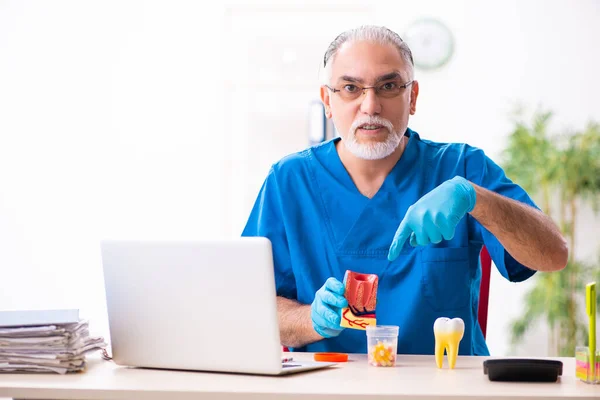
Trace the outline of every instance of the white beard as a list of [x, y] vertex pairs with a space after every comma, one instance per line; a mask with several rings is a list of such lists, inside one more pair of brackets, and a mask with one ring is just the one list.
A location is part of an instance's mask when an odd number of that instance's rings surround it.
[[[354, 122], [348, 134], [342, 137], [342, 142], [348, 151], [357, 157], [366, 160], [379, 160], [387, 157], [395, 151], [402, 141], [402, 134], [394, 131], [393, 126], [388, 120], [376, 116], [365, 119], [361, 119]], [[356, 136], [356, 131], [360, 125], [367, 124], [376, 124], [383, 125], [389, 132], [384, 142], [358, 143]]]

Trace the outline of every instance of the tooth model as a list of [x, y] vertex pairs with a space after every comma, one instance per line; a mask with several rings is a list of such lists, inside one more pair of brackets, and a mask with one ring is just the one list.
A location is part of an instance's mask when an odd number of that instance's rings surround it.
[[374, 274], [363, 274], [350, 271], [346, 271], [344, 279], [345, 289], [344, 297], [348, 300], [348, 307], [342, 309], [342, 320], [340, 325], [344, 327], [362, 330], [366, 330], [366, 326], [371, 325], [376, 325], [375, 309], [376, 305], [378, 282], [378, 276]]
[[455, 367], [460, 342], [464, 334], [464, 321], [460, 318], [449, 319], [449, 318], [443, 317], [436, 319], [433, 327], [435, 339], [435, 359], [438, 368], [442, 368], [442, 366], [445, 350], [448, 357], [448, 363], [451, 370]]

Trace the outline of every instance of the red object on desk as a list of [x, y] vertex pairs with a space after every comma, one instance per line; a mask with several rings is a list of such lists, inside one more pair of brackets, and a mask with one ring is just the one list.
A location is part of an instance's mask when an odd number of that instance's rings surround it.
[[315, 353], [314, 356], [314, 360], [316, 361], [331, 362], [347, 362], [348, 360], [348, 354], [342, 353], [323, 352], [319, 353]]

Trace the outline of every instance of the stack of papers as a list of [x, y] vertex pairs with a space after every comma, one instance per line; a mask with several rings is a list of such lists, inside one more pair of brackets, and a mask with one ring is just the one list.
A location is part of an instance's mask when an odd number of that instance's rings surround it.
[[[20, 326], [2, 326], [2, 316], [0, 312], [0, 372], [53, 372], [62, 374], [81, 371], [85, 369], [86, 363], [85, 357], [88, 352], [105, 349], [106, 345], [102, 337], [90, 337], [88, 327], [88, 322], [84, 320], [72, 322], [64, 322], [55, 324], [37, 325], [31, 320]], [[17, 322], [12, 321], [11, 325]]]

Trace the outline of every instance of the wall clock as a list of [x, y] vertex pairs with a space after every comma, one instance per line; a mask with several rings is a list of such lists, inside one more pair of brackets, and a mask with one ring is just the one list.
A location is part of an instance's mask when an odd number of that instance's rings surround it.
[[454, 39], [452, 34], [448, 27], [438, 20], [431, 18], [424, 18], [416, 21], [410, 25], [404, 34], [403, 38], [411, 49], [416, 67], [426, 70], [431, 70], [439, 68], [446, 64], [450, 59], [454, 50]]

